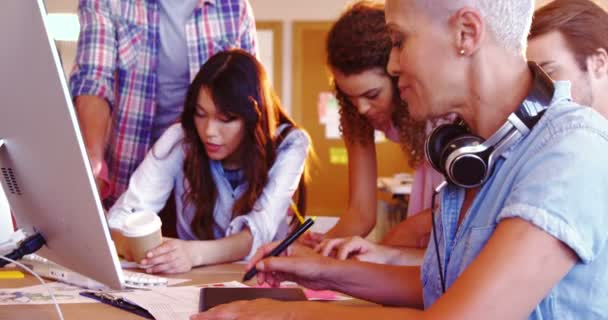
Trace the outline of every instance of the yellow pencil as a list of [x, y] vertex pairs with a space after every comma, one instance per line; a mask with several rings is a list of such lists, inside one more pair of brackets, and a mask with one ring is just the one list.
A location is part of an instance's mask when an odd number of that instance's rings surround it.
[[294, 200], [292, 200], [290, 205], [292, 210], [295, 214], [301, 225], [302, 224], [304, 223], [304, 219], [300, 212], [299, 211], [297, 207], [293, 201]]

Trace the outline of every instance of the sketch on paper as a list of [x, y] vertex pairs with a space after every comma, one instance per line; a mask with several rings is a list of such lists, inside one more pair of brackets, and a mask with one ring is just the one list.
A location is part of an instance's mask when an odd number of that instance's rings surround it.
[[[0, 289], [0, 305], [33, 304], [53, 304], [53, 301], [46, 288], [41, 285], [19, 288], [6, 288]], [[55, 282], [51, 283], [47, 283], [56, 299], [58, 303], [96, 303], [96, 301], [79, 295], [79, 293], [84, 289], [59, 282]]]

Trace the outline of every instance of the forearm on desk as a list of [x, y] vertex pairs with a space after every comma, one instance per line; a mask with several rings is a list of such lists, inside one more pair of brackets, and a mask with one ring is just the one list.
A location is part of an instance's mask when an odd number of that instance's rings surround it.
[[302, 320], [323, 320], [346, 319], [357, 320], [380, 319], [414, 319], [418, 320], [425, 319], [423, 310], [404, 308], [376, 307], [358, 307], [327, 303], [313, 302], [299, 302], [294, 304], [295, 316], [293, 319]]
[[[367, 300], [384, 305], [407, 306], [421, 308], [423, 304], [422, 297], [422, 286], [420, 278], [420, 268], [416, 266], [394, 266], [362, 262], [351, 260], [335, 260], [321, 271], [321, 276], [325, 282], [330, 284], [330, 289], [348, 294], [354, 297]], [[373, 286], [370, 285], [370, 279], [373, 279]]]
[[253, 237], [249, 229], [244, 229], [243, 231], [221, 239], [200, 241], [192, 241], [191, 254], [193, 258], [194, 265], [197, 266], [221, 263], [241, 260], [249, 254], [253, 241]]
[[394, 247], [390, 247], [390, 257], [386, 264], [405, 266], [417, 266], [421, 265], [424, 259], [424, 256], [426, 249], [408, 248]]

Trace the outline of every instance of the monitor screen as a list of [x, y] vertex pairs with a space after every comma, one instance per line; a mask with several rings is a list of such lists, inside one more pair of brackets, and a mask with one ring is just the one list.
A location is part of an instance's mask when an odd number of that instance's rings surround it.
[[0, 38], [4, 42], [0, 54], [0, 104], [0, 139], [4, 143], [0, 148], [0, 180], [18, 227], [30, 234], [40, 231], [47, 243], [37, 254], [113, 288], [120, 288], [123, 276], [116, 251], [111, 239], [84, 146], [73, 105], [68, 90], [55, 44], [45, 25], [46, 11], [42, 0], [3, 0], [0, 12]]

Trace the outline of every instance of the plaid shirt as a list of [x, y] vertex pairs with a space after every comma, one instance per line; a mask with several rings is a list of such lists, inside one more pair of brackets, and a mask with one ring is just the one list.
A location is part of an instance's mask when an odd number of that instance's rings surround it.
[[[152, 143], [151, 134], [156, 108], [157, 74], [160, 36], [159, 29], [159, 3], [154, 0], [80, 0], [78, 9], [81, 28], [75, 64], [70, 79], [70, 88], [72, 97], [83, 95], [99, 96], [107, 100], [112, 112], [112, 126], [104, 158], [108, 167], [110, 194], [104, 203], [108, 207], [126, 190], [130, 176], [144, 158]], [[185, 27], [188, 52], [188, 61], [191, 80], [202, 66], [214, 53], [237, 47], [256, 54], [255, 23], [252, 10], [247, 0], [200, 0]]]

